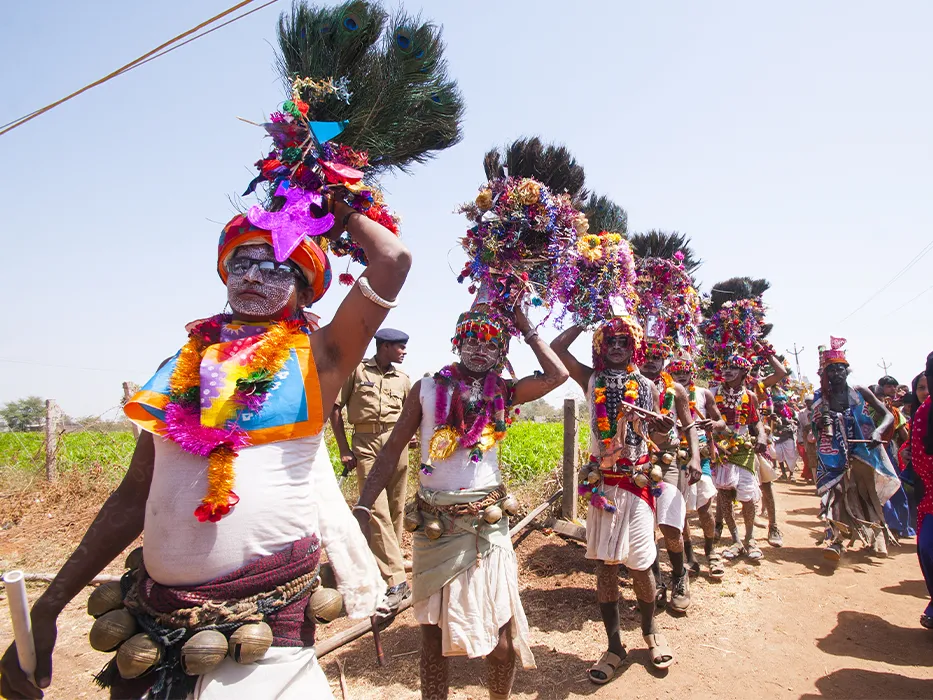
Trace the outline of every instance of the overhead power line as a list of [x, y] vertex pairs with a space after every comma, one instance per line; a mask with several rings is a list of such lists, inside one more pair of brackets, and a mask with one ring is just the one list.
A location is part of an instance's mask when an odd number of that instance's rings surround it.
[[103, 77], [60, 99], [44, 107], [8, 123], [0, 127], [1, 136], [83, 93], [116, 77], [150, 61], [165, 55], [171, 51], [206, 35], [220, 28], [245, 17], [278, 1], [270, 0], [264, 4], [182, 42], [180, 41], [198, 32], [202, 29], [252, 3], [258, 0], [242, 0], [241, 2], [162, 44], [136, 59]]
[[933, 249], [933, 241], [931, 241], [903, 268], [886, 283], [857, 308], [839, 322], [841, 323], [846, 321], [867, 305], [898, 280], [924, 257], [928, 253]]

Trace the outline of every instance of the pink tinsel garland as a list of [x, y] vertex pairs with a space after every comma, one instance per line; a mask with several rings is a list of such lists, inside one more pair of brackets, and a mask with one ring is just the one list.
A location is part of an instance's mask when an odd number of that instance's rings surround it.
[[208, 457], [213, 450], [223, 445], [236, 451], [249, 444], [248, 434], [235, 424], [229, 429], [214, 428], [201, 425], [198, 407], [187, 408], [175, 403], [169, 403], [165, 409], [165, 428], [163, 435], [173, 441], [186, 452], [203, 457]]

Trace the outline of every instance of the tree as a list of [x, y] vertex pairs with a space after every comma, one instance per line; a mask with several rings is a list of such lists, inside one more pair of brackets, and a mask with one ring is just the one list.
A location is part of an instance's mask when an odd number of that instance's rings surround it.
[[42, 424], [45, 416], [45, 401], [36, 395], [9, 402], [0, 409], [0, 414], [7, 423], [11, 431], [22, 432], [32, 429]]
[[688, 274], [692, 276], [702, 263], [691, 247], [691, 239], [683, 233], [652, 230], [645, 233], [634, 233], [628, 238], [636, 258], [656, 257], [670, 260], [679, 251], [683, 254], [684, 258], [682, 262]]

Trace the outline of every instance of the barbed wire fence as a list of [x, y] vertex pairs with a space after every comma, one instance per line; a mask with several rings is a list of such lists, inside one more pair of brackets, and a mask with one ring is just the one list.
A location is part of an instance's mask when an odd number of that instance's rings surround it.
[[54, 399], [46, 399], [44, 418], [39, 425], [31, 426], [29, 430], [0, 432], [0, 469], [9, 480], [20, 482], [41, 479], [52, 483], [65, 473], [118, 481], [129, 466], [138, 436], [138, 429], [123, 416], [122, 406], [139, 387], [130, 382], [123, 382], [123, 401], [98, 414], [79, 418], [66, 417]]

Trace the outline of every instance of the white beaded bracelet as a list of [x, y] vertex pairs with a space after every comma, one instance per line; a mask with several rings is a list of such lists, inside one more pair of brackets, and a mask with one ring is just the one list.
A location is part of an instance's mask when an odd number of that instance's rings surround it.
[[357, 284], [363, 296], [382, 308], [391, 309], [397, 307], [397, 301], [387, 301], [376, 293], [373, 289], [365, 276], [360, 276], [357, 281]]

